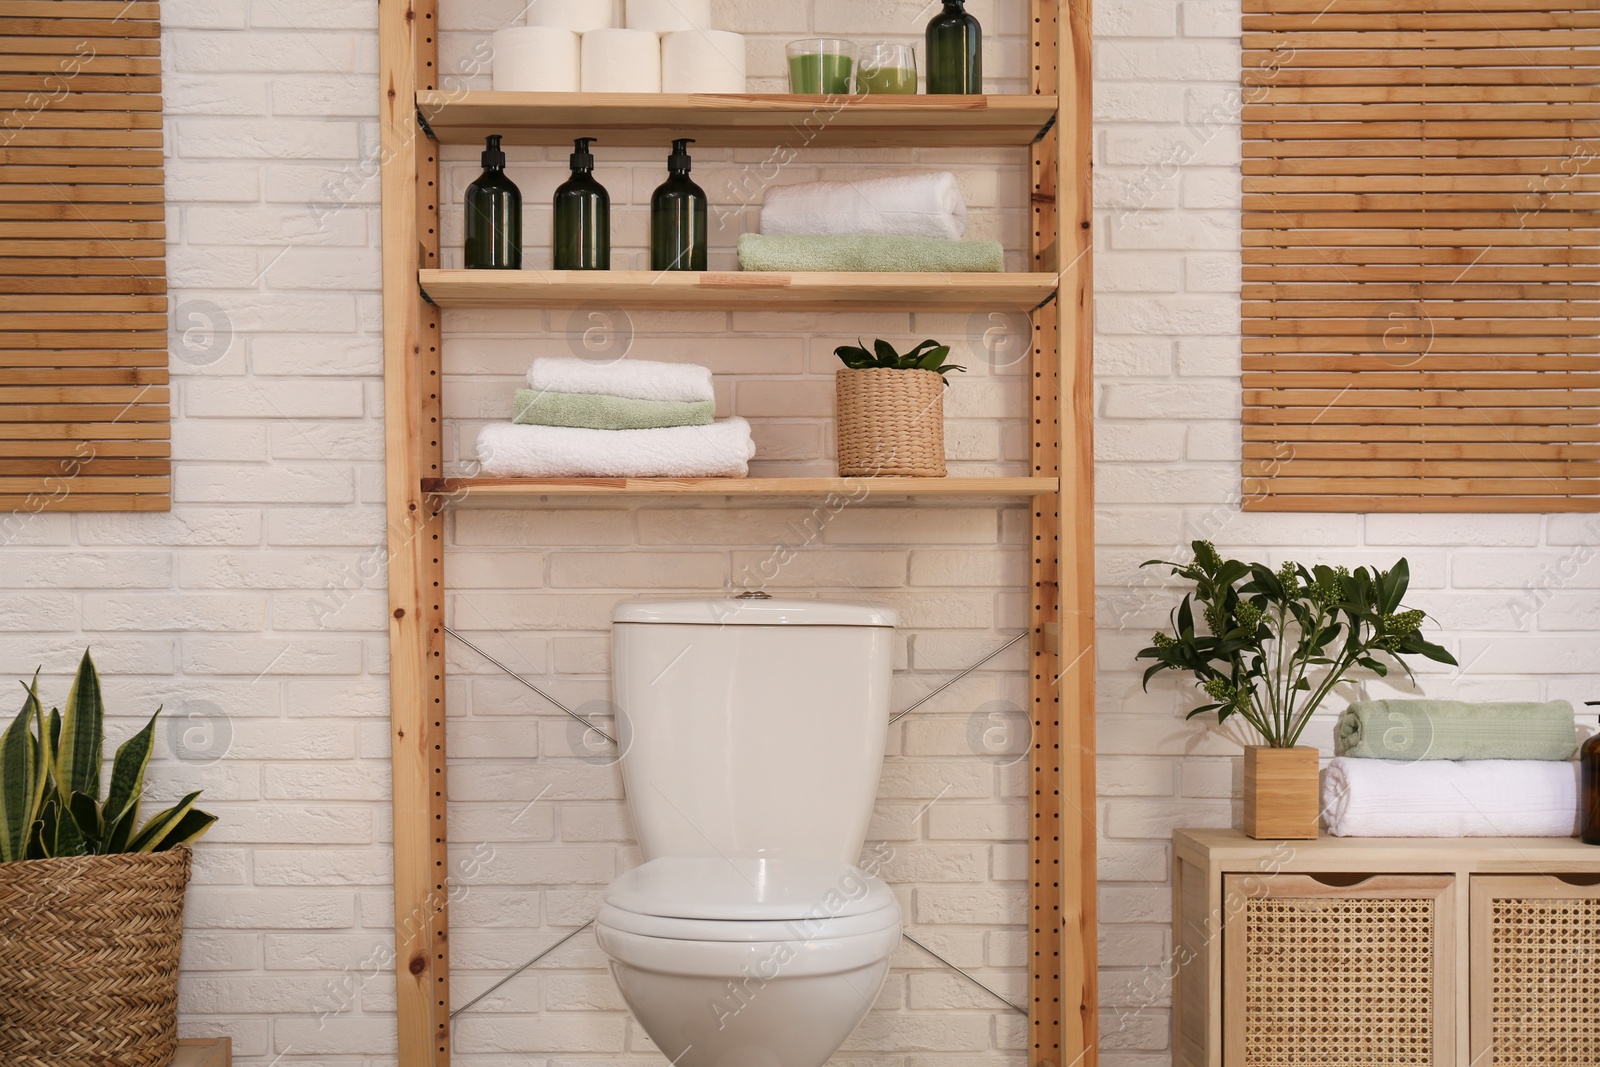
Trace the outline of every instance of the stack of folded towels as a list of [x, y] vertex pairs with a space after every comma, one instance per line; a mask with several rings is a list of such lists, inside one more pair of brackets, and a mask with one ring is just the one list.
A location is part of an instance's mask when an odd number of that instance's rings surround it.
[[1388, 700], [1353, 703], [1343, 714], [1336, 729], [1335, 752], [1324, 781], [1323, 808], [1329, 832], [1340, 837], [1561, 837], [1575, 834], [1578, 815], [1578, 777], [1576, 727], [1573, 707], [1565, 701], [1542, 703], [1471, 703], [1425, 700]]
[[947, 171], [858, 181], [810, 183], [772, 188], [766, 195], [760, 218], [760, 234], [743, 234], [738, 245], [741, 268], [747, 271], [811, 272], [1004, 272], [1003, 246], [991, 241], [964, 241], [968, 209], [955, 176]]
[[712, 373], [705, 367], [627, 359], [603, 363], [574, 358], [543, 358], [535, 360], [528, 374], [528, 388], [516, 391], [514, 421], [486, 426], [478, 437], [478, 457], [485, 476], [534, 478], [631, 477], [745, 477], [754, 451], [749, 424], [741, 418], [715, 419]]

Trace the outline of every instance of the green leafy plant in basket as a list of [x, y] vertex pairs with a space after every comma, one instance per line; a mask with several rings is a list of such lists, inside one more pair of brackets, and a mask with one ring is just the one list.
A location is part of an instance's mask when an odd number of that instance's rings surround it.
[[0, 737], [0, 863], [74, 856], [167, 851], [199, 838], [217, 818], [194, 807], [199, 791], [140, 822], [139, 815], [146, 769], [154, 744], [159, 708], [146, 726], [117, 749], [106, 796], [101, 799], [104, 709], [99, 679], [91, 657], [85, 651], [63, 710], [52, 708], [46, 715], [38, 695], [38, 672], [26, 690], [22, 708]]
[[1390, 659], [1411, 675], [1405, 656], [1417, 655], [1442, 664], [1456, 665], [1450, 652], [1420, 636], [1426, 613], [1401, 604], [1409, 586], [1409, 566], [1403, 557], [1390, 570], [1300, 565], [1289, 561], [1275, 571], [1266, 565], [1222, 558], [1210, 541], [1195, 541], [1193, 562], [1148, 561], [1143, 566], [1166, 566], [1195, 586], [1172, 613], [1172, 629], [1154, 634], [1152, 645], [1139, 652], [1137, 658], [1156, 661], [1144, 673], [1145, 686], [1161, 670], [1189, 671], [1211, 701], [1189, 713], [1190, 719], [1215, 710], [1221, 722], [1238, 713], [1274, 748], [1294, 748], [1316, 708], [1351, 671], [1361, 667], [1379, 676], [1388, 675]]
[[925, 370], [940, 374], [948, 386], [950, 372], [966, 372], [966, 367], [944, 363], [950, 354], [951, 348], [934, 340], [926, 340], [902, 356], [891, 343], [880, 338], [875, 340], [873, 348], [869, 350], [863, 345], [837, 347], [835, 353], [847, 367], [857, 370], [878, 369]]

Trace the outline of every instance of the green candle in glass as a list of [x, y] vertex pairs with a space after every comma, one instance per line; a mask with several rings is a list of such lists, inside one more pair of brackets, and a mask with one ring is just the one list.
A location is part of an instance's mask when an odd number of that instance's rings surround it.
[[915, 51], [910, 45], [878, 41], [863, 48], [857, 71], [856, 90], [860, 94], [916, 95], [918, 87]]
[[805, 95], [849, 95], [855, 66], [854, 47], [849, 41], [829, 39], [809, 39], [789, 43], [788, 54], [791, 93]]

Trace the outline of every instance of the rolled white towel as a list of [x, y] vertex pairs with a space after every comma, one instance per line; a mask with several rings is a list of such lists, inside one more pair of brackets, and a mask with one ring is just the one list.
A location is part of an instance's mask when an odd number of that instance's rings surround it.
[[1323, 812], [1330, 833], [1336, 836], [1365, 837], [1561, 837], [1575, 834], [1578, 815], [1578, 768], [1576, 762], [1487, 760], [1479, 761], [1401, 761], [1339, 757], [1330, 761], [1323, 787]]
[[699, 402], [715, 400], [711, 371], [703, 366], [628, 359], [606, 362], [569, 358], [535, 358], [527, 376], [529, 387], [537, 392], [589, 393], [644, 400], [676, 402]]
[[933, 172], [857, 181], [811, 183], [774, 187], [767, 192], [761, 212], [760, 233], [767, 236], [836, 236], [869, 235], [922, 237], [958, 240], [966, 234], [968, 209], [955, 176], [948, 172]]
[[485, 427], [478, 436], [478, 454], [484, 474], [495, 477], [554, 478], [745, 477], [755, 449], [748, 422], [735, 416], [709, 425], [620, 431], [496, 423]]

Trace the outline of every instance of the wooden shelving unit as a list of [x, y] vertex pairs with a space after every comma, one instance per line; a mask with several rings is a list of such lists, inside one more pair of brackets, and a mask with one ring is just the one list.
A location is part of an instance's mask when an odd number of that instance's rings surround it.
[[598, 136], [604, 144], [619, 146], [660, 146], [692, 129], [699, 147], [847, 147], [887, 147], [1028, 146], [1038, 142], [1057, 117], [1057, 99], [1052, 95], [944, 97], [908, 96], [845, 104], [831, 98], [776, 95], [571, 94], [476, 91], [449, 93], [418, 91], [417, 112], [440, 143], [481, 145], [485, 135], [500, 134], [508, 145], [561, 145], [581, 136]]
[[499, 272], [456, 270], [422, 270], [419, 283], [427, 299], [442, 308], [568, 308], [602, 304], [642, 310], [673, 311], [735, 310], [780, 311], [1032, 311], [1055, 297], [1059, 280], [1055, 273], [987, 273], [963, 274], [891, 273], [666, 272], [632, 271], [541, 271]]
[[[652, 96], [438, 92], [438, 0], [379, 0], [387, 513], [388, 521], [399, 1067], [447, 1067], [450, 1057], [443, 512], [450, 507], [504, 507], [657, 497], [816, 500], [865, 488], [866, 502], [914, 497], [1026, 499], [1032, 513], [1030, 689], [1033, 716], [1029, 1067], [1092, 1067], [1097, 1061], [1094, 739], [1090, 13], [1088, 0], [1029, 0], [1031, 91], [1026, 95], [839, 100], [782, 96]], [[1029, 365], [1032, 469], [1028, 477], [925, 479], [447, 479], [443, 470], [440, 354], [442, 308], [563, 308], [595, 303], [650, 310], [757, 309], [772, 311], [1024, 311], [1032, 314], [1036, 341]], [[599, 136], [604, 144], [664, 147], [670, 138], [692, 134], [705, 147], [807, 148], [1005, 146], [1026, 150], [1033, 211], [1030, 273], [983, 275], [525, 273], [483, 276], [439, 269], [439, 145], [476, 143], [492, 132], [510, 144], [558, 145], [578, 136]]]

